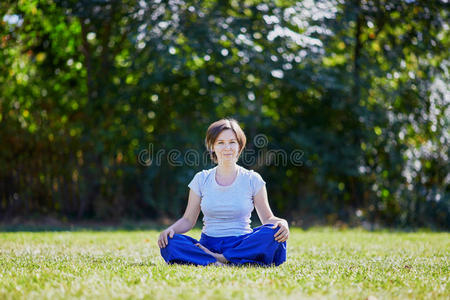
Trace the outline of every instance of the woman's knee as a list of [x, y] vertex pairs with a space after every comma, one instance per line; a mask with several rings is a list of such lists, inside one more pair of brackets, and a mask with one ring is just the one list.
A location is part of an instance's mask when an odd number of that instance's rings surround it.
[[[276, 240], [275, 239], [275, 235], [276, 233], [279, 229], [279, 227], [273, 228], [272, 229], [273, 225], [271, 224], [267, 224], [265, 225], [258, 230], [259, 234], [263, 235], [268, 239], [272, 241]], [[267, 225], [269, 226], [266, 226]]]
[[182, 238], [181, 234], [174, 234], [174, 235], [171, 239], [169, 236], [167, 241], [168, 241], [167, 245], [163, 248], [160, 249], [163, 249], [169, 250], [181, 242], [183, 238]]
[[167, 260], [168, 258], [172, 256], [172, 254], [177, 252], [178, 251], [177, 249], [181, 247], [182, 249], [182, 246], [180, 242], [182, 242], [183, 238], [181, 234], [174, 234], [174, 236], [172, 238], [168, 237], [168, 242], [166, 246], [162, 248], [160, 248], [160, 252], [163, 257]]
[[279, 227], [273, 228], [271, 228], [275, 225], [271, 224], [266, 224], [259, 230], [267, 233], [276, 233], [279, 229]]
[[181, 234], [174, 234], [172, 238], [168, 237], [168, 245], [172, 244], [172, 246], [175, 245], [182, 243], [185, 241], [185, 236], [184, 236]]

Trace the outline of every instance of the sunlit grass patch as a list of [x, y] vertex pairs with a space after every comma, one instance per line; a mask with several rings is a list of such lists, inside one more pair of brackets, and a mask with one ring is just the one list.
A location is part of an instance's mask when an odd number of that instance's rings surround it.
[[[158, 231], [60, 232], [28, 232], [0, 233], [0, 298], [86, 298], [211, 299], [236, 298], [261, 299], [333, 298], [366, 299], [369, 295], [381, 299], [390, 298], [449, 299], [449, 263], [450, 235], [446, 233], [411, 233], [367, 232], [360, 230], [341, 231], [318, 229], [304, 231], [293, 228], [288, 243], [288, 261], [279, 267], [199, 267], [183, 265], [166, 265], [160, 255], [156, 242]], [[196, 229], [188, 234], [198, 239], [201, 231]]]

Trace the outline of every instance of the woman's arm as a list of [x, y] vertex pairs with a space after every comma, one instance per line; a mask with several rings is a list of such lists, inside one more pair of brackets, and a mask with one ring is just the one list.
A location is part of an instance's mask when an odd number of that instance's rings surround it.
[[166, 247], [169, 241], [169, 237], [172, 238], [175, 233], [184, 233], [190, 230], [195, 224], [197, 220], [198, 216], [200, 212], [200, 201], [201, 201], [200, 197], [191, 190], [190, 190], [189, 194], [188, 203], [185, 213], [182, 218], [181, 218], [172, 225], [165, 230], [161, 232], [157, 242], [159, 247], [162, 248]]
[[189, 194], [188, 203], [184, 214], [182, 218], [181, 218], [167, 229], [173, 229], [175, 233], [185, 233], [193, 228], [197, 221], [200, 211], [200, 204], [201, 198], [191, 190], [190, 190]]
[[264, 185], [260, 190], [254, 197], [254, 203], [257, 213], [262, 224], [269, 224], [267, 223], [273, 224], [278, 221], [284, 221], [287, 225], [287, 221], [283, 219], [274, 216], [269, 205], [266, 187]]
[[268, 200], [267, 191], [264, 185], [260, 190], [254, 197], [254, 204], [262, 224], [275, 224], [272, 228], [281, 227], [274, 236], [276, 241], [283, 242], [287, 240], [289, 236], [289, 229], [288, 222], [284, 219], [279, 218], [274, 216], [270, 208]]

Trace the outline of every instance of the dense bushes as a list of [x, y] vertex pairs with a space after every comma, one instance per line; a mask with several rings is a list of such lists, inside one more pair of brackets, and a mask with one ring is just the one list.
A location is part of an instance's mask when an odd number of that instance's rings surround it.
[[197, 170], [212, 166], [204, 157], [203, 139], [207, 124], [219, 118], [231, 115], [241, 122], [248, 136], [248, 150], [241, 164], [259, 171], [267, 181], [270, 200], [276, 213], [304, 225], [317, 221], [323, 222], [378, 223], [391, 226], [423, 226], [448, 229], [449, 219], [448, 175], [449, 113], [448, 90], [448, 13], [441, 1], [347, 1], [343, 4], [335, 1], [283, 1], [277, 6], [270, 1], [161, 1], [48, 1], [8, 1], [0, 5], [2, 14], [0, 54], [0, 190], [1, 218], [6, 221], [14, 216], [52, 214], [59, 217], [101, 219], [179, 217], [186, 205], [187, 184]]

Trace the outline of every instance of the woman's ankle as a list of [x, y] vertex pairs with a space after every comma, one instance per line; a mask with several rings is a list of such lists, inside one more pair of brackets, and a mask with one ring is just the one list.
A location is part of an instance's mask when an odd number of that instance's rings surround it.
[[216, 260], [222, 263], [225, 264], [229, 263], [227, 262], [229, 261], [225, 258], [223, 254], [219, 254], [214, 258], [218, 259]]

